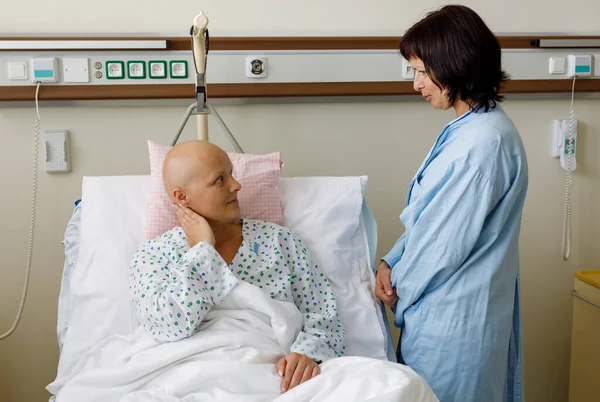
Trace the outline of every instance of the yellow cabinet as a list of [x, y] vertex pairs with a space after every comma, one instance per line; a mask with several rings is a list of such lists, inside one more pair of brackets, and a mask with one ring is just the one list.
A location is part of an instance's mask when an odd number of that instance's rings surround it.
[[573, 318], [571, 352], [570, 385], [569, 402], [600, 402], [600, 271], [583, 271], [575, 273], [573, 296]]

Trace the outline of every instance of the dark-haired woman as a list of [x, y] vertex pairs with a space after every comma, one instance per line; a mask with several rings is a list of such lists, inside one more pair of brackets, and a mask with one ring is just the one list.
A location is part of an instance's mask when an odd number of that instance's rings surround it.
[[395, 324], [402, 329], [398, 348], [398, 359], [421, 375], [429, 384], [442, 402], [516, 402], [523, 401], [518, 246], [522, 212], [528, 185], [528, 172], [526, 156], [518, 130], [499, 104], [503, 100], [498, 91], [507, 76], [501, 68], [501, 50], [497, 39], [475, 12], [464, 6], [447, 6], [429, 14], [405, 33], [400, 44], [401, 55], [410, 62], [415, 71], [414, 88], [436, 109], [454, 109], [457, 117], [445, 126], [409, 186], [406, 204], [400, 218], [405, 227], [404, 233], [378, 266], [376, 295], [395, 312]]

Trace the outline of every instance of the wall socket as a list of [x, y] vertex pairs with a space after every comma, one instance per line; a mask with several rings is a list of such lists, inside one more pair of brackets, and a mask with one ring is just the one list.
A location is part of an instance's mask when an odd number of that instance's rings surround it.
[[125, 77], [124, 72], [124, 63], [121, 61], [108, 61], [106, 64], [106, 78], [109, 79], [122, 79]]
[[170, 64], [170, 74], [171, 78], [183, 79], [188, 77], [188, 72], [187, 61], [171, 61]]
[[167, 78], [167, 63], [164, 61], [150, 61], [149, 64], [149, 77], [153, 79], [160, 78]]
[[129, 61], [127, 62], [128, 72], [128, 78], [131, 79], [141, 79], [145, 78], [146, 74], [145, 73], [145, 62], [143, 61]]

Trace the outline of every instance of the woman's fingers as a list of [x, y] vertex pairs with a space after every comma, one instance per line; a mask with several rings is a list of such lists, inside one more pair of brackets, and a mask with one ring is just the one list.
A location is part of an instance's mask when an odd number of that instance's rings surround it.
[[286, 392], [290, 388], [290, 384], [292, 380], [296, 368], [298, 364], [298, 360], [292, 355], [288, 355], [286, 358], [286, 365], [284, 375], [282, 379], [281, 388], [282, 388], [282, 392]]
[[301, 384], [311, 379], [312, 378], [312, 374], [314, 370], [314, 367], [311, 365], [307, 365], [301, 378], [300, 383]]
[[176, 207], [176, 211], [177, 209], [181, 215], [186, 218], [190, 221], [193, 221], [194, 215], [196, 215], [192, 210], [182, 205], [178, 204]]
[[283, 376], [285, 372], [286, 366], [287, 361], [285, 356], [279, 360], [279, 361], [277, 365], [277, 372], [280, 377], [282, 377]]
[[387, 302], [391, 302], [395, 296], [394, 292], [392, 287], [392, 293], [390, 294], [387, 292], [384, 283], [379, 279], [378, 278], [376, 285], [376, 287], [375, 294], [377, 298], [387, 303]]
[[392, 287], [391, 284], [391, 278], [387, 277], [384, 273], [382, 280], [383, 289], [386, 295], [391, 296], [392, 296], [394, 292]]
[[187, 225], [191, 223], [191, 221], [189, 217], [184, 211], [182, 207], [178, 205], [175, 205], [175, 214], [178, 221], [182, 226]]
[[391, 275], [392, 271], [387, 264], [383, 265], [382, 263], [379, 268], [377, 274], [377, 278], [381, 283], [383, 287], [383, 291], [389, 296], [392, 296], [394, 292], [391, 283]]
[[303, 376], [307, 366], [307, 362], [303, 359], [302, 359], [295, 368], [291, 381], [289, 385], [288, 389], [291, 389], [301, 384]]

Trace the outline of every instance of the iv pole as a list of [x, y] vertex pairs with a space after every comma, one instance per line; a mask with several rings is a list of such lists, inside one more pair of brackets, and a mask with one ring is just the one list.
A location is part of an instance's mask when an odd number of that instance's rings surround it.
[[197, 121], [198, 139], [208, 141], [208, 115], [210, 114], [214, 116], [228, 138], [237, 152], [243, 153], [243, 150], [229, 129], [213, 106], [207, 103], [206, 78], [206, 62], [209, 46], [208, 18], [201, 11], [194, 19], [194, 23], [189, 31], [192, 38], [192, 51], [194, 62], [196, 89], [195, 102], [189, 106], [179, 126], [175, 137], [172, 142], [172, 147], [176, 144], [187, 122], [192, 114], [197, 115]]

